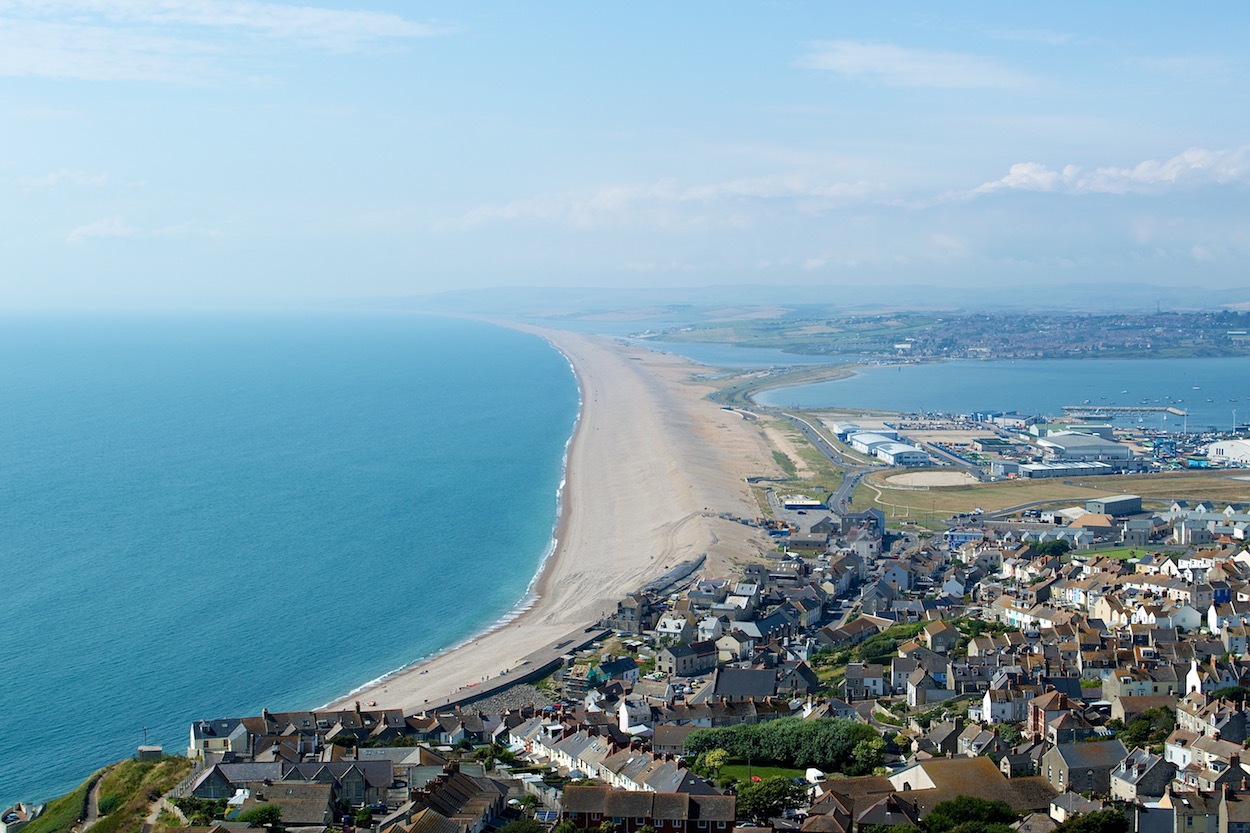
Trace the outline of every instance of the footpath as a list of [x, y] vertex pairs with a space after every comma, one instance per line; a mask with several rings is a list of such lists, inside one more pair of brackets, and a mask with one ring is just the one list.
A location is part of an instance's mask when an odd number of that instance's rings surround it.
[[549, 675], [561, 665], [565, 655], [575, 652], [610, 635], [612, 630], [589, 625], [571, 632], [563, 638], [547, 645], [527, 655], [520, 664], [507, 673], [494, 675], [481, 682], [469, 684], [448, 697], [427, 701], [419, 710], [429, 712], [442, 711], [482, 700], [520, 684], [537, 681]]

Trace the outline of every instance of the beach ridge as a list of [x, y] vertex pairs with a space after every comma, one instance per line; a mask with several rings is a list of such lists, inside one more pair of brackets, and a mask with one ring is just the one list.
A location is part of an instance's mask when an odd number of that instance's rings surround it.
[[330, 707], [346, 707], [356, 700], [413, 713], [457, 698], [457, 692], [517, 671], [524, 659], [611, 615], [617, 601], [681, 561], [706, 553], [712, 572], [763, 547], [750, 528], [716, 517], [720, 512], [753, 516], [758, 511], [745, 481], [746, 473], [766, 473], [774, 466], [762, 435], [739, 417], [703, 399], [708, 387], [690, 383], [700, 368], [682, 359], [600, 337], [515, 323], [495, 322], [544, 338], [569, 361], [579, 387], [581, 408], [568, 445], [553, 547], [517, 608], [484, 632], [427, 659], [377, 679], [333, 702]]

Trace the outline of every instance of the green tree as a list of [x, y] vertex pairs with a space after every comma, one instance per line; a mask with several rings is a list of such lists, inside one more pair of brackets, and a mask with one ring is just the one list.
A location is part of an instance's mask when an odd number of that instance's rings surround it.
[[373, 815], [371, 810], [367, 806], [361, 808], [355, 812], [353, 819], [356, 827], [365, 828], [372, 826]]
[[872, 727], [855, 721], [835, 718], [812, 720], [786, 718], [759, 724], [741, 724], [731, 727], [698, 730], [689, 735], [686, 742], [687, 751], [697, 757], [714, 749], [723, 749], [731, 758], [798, 768], [816, 767], [828, 772], [844, 772], [849, 775], [866, 774], [876, 765], [864, 766], [874, 757], [865, 749], [862, 761], [855, 758], [855, 749], [860, 742], [877, 740], [879, 736]]
[[610, 821], [605, 819], [599, 826], [597, 829], [598, 833], [616, 833], [616, 826]]
[[1039, 555], [1046, 556], [1061, 556], [1067, 553], [1071, 550], [1071, 546], [1068, 541], [1061, 539], [1057, 539], [1039, 543], [1032, 545], [1032, 549]]
[[1070, 818], [1057, 826], [1054, 833], [1129, 833], [1130, 827], [1128, 820], [1118, 809], [1108, 809]]
[[[960, 796], [937, 804], [924, 820], [924, 826], [928, 833], [947, 833], [953, 831], [967, 823], [996, 824], [1010, 824], [1018, 819], [1016, 812], [1005, 801], [993, 801], [967, 796]], [[962, 833], [980, 833], [973, 829]]]
[[736, 802], [738, 818], [762, 823], [785, 812], [803, 805], [806, 800], [807, 792], [805, 787], [786, 778], [776, 777], [757, 782], [743, 785], [737, 791]]
[[578, 833], [576, 826], [575, 826], [571, 820], [566, 819], [556, 824], [552, 829], [552, 833]]
[[714, 748], [699, 754], [696, 759], [692, 768], [695, 772], [714, 780], [718, 779], [721, 769], [729, 762], [730, 756], [726, 750], [719, 748]]
[[1010, 825], [1001, 823], [991, 823], [980, 821], [966, 821], [951, 829], [948, 833], [1016, 833]]
[[1163, 743], [1175, 728], [1175, 714], [1170, 708], [1158, 707], [1147, 710], [1116, 730], [1116, 736], [1127, 748], [1140, 747]]
[[281, 821], [281, 808], [275, 804], [268, 803], [259, 805], [240, 814], [238, 820], [248, 824], [253, 827], [262, 827], [277, 828]]
[[878, 736], [873, 738], [859, 741], [855, 746], [852, 752], [852, 756], [855, 763], [855, 769], [861, 772], [870, 772], [884, 763], [885, 740]]

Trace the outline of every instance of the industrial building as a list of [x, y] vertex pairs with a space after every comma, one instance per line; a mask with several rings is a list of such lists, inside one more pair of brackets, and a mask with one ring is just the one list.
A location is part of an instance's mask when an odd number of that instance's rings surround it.
[[1101, 462], [1071, 462], [1062, 463], [1019, 464], [1017, 472], [1019, 476], [1032, 479], [1113, 474], [1117, 472], [1117, 467]]
[[1207, 456], [1211, 463], [1219, 465], [1250, 465], [1250, 440], [1242, 439], [1234, 439], [1217, 442], [1210, 445], [1207, 450]]
[[895, 442], [878, 447], [874, 452], [875, 456], [887, 463], [900, 466], [929, 466], [931, 462], [928, 453], [915, 446]]
[[1088, 434], [1071, 433], [1067, 434], [1054, 434], [1037, 440], [1037, 445], [1043, 452], [1046, 462], [1112, 462], [1132, 460], [1133, 456], [1131, 449], [1121, 444]]
[[927, 466], [931, 464], [929, 455], [918, 447], [897, 441], [897, 432], [862, 432], [850, 435], [847, 440], [851, 447], [865, 454], [876, 457], [891, 465], [908, 466]]
[[864, 430], [857, 423], [845, 421], [825, 422], [826, 427], [836, 436], [840, 439], [844, 440], [850, 435]]
[[848, 436], [847, 441], [852, 448], [864, 454], [873, 455], [878, 447], [897, 442], [897, 437], [887, 436], [883, 433], [871, 432], [858, 432]]
[[1028, 429], [1029, 433], [1040, 438], [1057, 435], [1075, 433], [1093, 435], [1109, 441], [1114, 440], [1114, 430], [1111, 424], [1089, 424], [1053, 423], [1037, 423]]
[[1093, 499], [1085, 501], [1085, 510], [1090, 513], [1109, 515], [1113, 517], [1123, 517], [1142, 513], [1142, 497], [1134, 495], [1120, 495], [1112, 497]]

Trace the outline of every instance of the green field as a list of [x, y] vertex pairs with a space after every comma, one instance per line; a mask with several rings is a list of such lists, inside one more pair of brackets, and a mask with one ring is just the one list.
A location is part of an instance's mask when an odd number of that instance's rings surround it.
[[1139, 494], [1148, 502], [1152, 499], [1163, 502], [1175, 499], [1203, 499], [1232, 502], [1250, 499], [1250, 482], [1238, 479], [1235, 472], [1207, 471], [1189, 471], [1136, 475], [1122, 475], [1067, 479], [1017, 480], [912, 490], [892, 489], [884, 486], [885, 478], [897, 472], [875, 472], [866, 477], [854, 490], [855, 507], [877, 506], [890, 518], [906, 517], [921, 522], [942, 519], [977, 507], [990, 511], [1041, 501], [1057, 505], [1079, 503], [1089, 499], [1124, 494]]
[[795, 778], [802, 778], [805, 774], [804, 770], [782, 767], [755, 764], [751, 765], [735, 759], [722, 768], [719, 775], [719, 779], [722, 783], [734, 780], [746, 782], [751, 780], [752, 775], [763, 780], [774, 777]]

